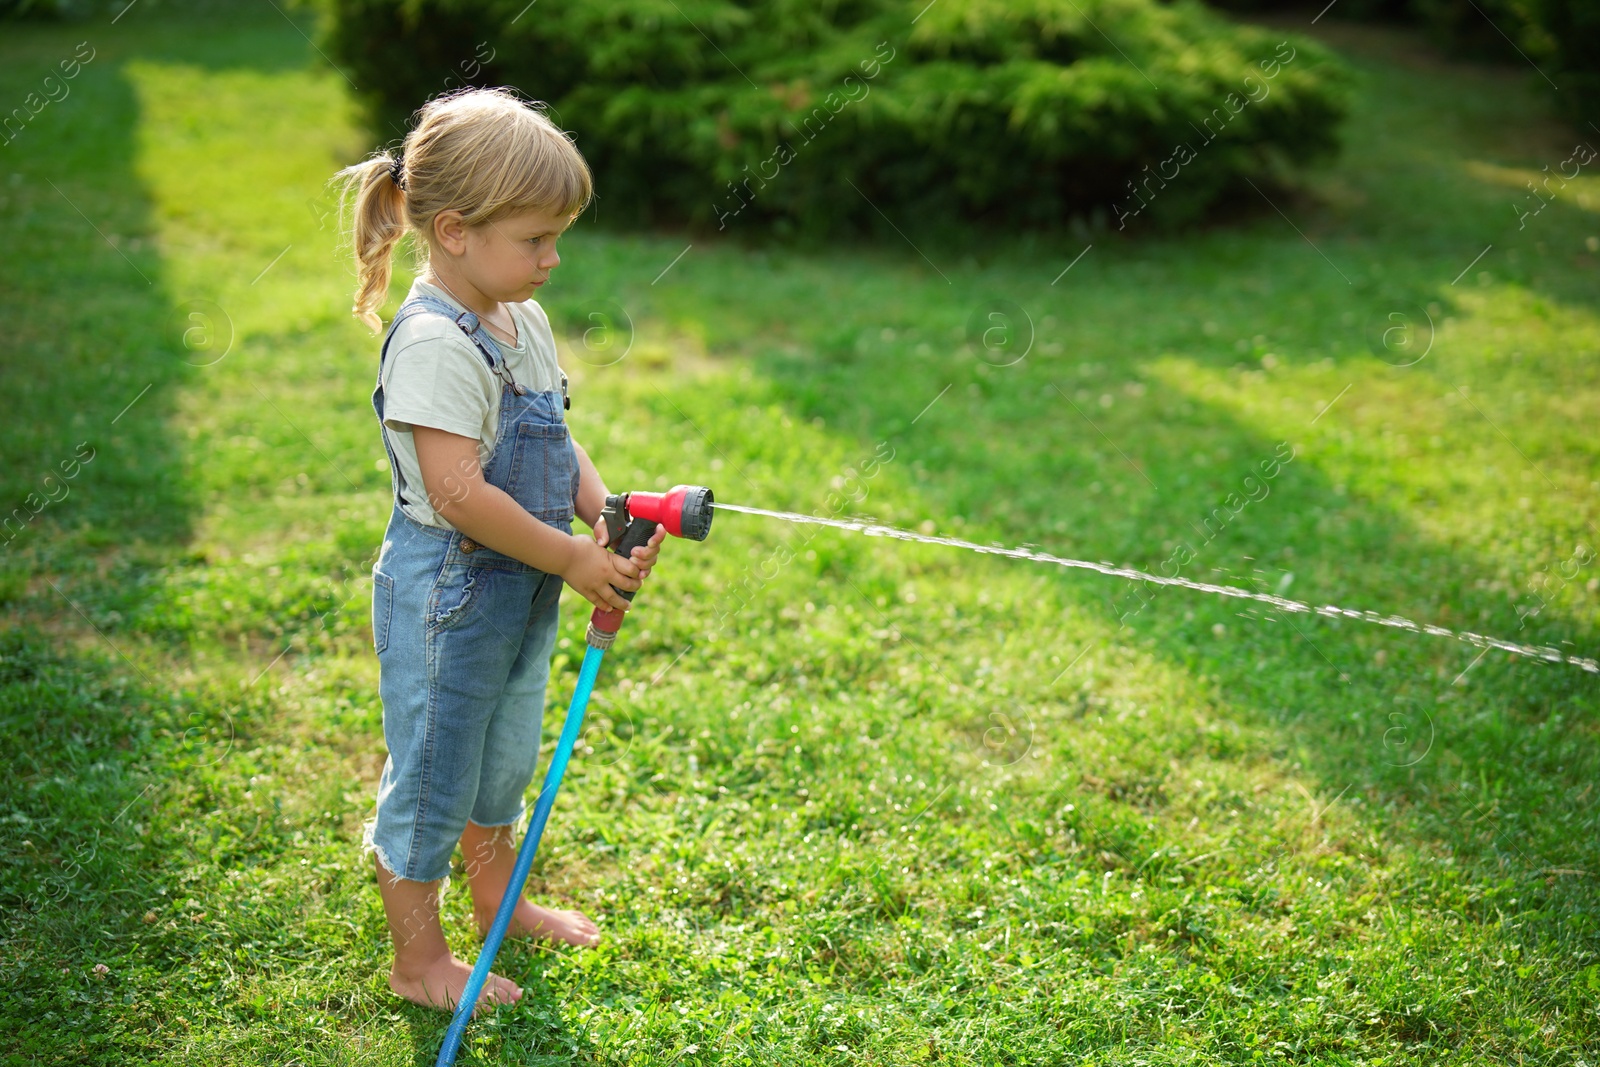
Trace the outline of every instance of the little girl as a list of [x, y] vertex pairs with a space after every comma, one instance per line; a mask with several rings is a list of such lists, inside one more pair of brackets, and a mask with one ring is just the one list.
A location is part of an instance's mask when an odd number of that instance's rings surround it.
[[[555, 242], [592, 196], [591, 172], [568, 136], [508, 89], [465, 89], [429, 100], [398, 156], [381, 155], [338, 172], [342, 195], [355, 190], [352, 224], [360, 284], [353, 312], [377, 333], [389, 282], [391, 250], [409, 229], [425, 242], [426, 266], [388, 327], [372, 399], [392, 474], [393, 507], [373, 574], [373, 630], [388, 755], [377, 791], [376, 817], [365, 827], [395, 952], [389, 986], [406, 1000], [451, 1010], [471, 970], [447, 946], [439, 921], [439, 891], [459, 839], [479, 932], [487, 930], [510, 878], [517, 848], [514, 831], [534, 769], [563, 582], [596, 605], [625, 610], [631, 605], [616, 589], [637, 590], [656, 560], [663, 529], [627, 560], [607, 550], [601, 515], [608, 489], [564, 422], [567, 388], [546, 314], [531, 297], [559, 263]], [[579, 911], [543, 909], [521, 899], [510, 932], [587, 947], [599, 940], [596, 925]], [[522, 989], [492, 974], [483, 999], [515, 1002]], [[574, 514], [594, 530], [593, 537], [571, 533]]]

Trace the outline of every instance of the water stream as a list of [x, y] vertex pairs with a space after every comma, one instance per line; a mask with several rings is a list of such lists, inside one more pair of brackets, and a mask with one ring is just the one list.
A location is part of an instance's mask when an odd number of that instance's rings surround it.
[[790, 522], [820, 525], [876, 536], [970, 550], [982, 553], [1051, 564], [1165, 586], [1178, 586], [1203, 592], [1263, 603], [1287, 612], [1337, 618], [1347, 618], [1434, 636], [1453, 638], [1483, 649], [1497, 649], [1534, 659], [1571, 665], [1600, 675], [1600, 660], [1574, 655], [1553, 647], [1528, 645], [1466, 631], [1457, 631], [1431, 624], [1419, 624], [1403, 617], [1328, 605], [1318, 607], [1276, 595], [1177, 577], [1154, 575], [1131, 568], [1060, 557], [1026, 547], [1009, 548], [997, 545], [983, 545], [957, 538], [932, 536], [856, 519], [837, 519], [715, 502], [711, 506], [720, 510], [770, 517]]

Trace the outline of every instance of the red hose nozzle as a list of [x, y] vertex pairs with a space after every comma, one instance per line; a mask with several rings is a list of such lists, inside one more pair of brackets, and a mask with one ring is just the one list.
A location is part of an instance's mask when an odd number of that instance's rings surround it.
[[707, 538], [711, 524], [713, 495], [708, 487], [679, 485], [665, 493], [633, 492], [626, 495], [626, 511], [631, 517], [661, 523], [671, 535], [701, 541]]
[[[713, 514], [713, 493], [708, 487], [679, 485], [664, 493], [635, 492], [609, 496], [602, 516], [606, 522], [611, 550], [628, 558], [633, 548], [647, 544], [659, 522], [670, 535], [701, 541], [708, 536]], [[592, 613], [588, 633], [588, 643], [600, 648], [609, 648], [624, 617], [624, 611], [596, 607]], [[630, 602], [634, 595], [632, 591], [616, 590]]]

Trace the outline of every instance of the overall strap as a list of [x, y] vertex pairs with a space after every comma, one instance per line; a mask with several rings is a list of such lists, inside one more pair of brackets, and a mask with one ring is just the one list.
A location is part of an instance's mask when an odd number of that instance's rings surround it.
[[444, 315], [460, 327], [484, 357], [490, 369], [510, 387], [514, 384], [498, 348], [490, 335], [482, 328], [476, 315], [469, 311], [459, 311], [441, 299], [430, 294], [422, 294], [402, 304], [388, 328], [381, 348], [377, 379], [371, 400], [380, 424], [380, 434], [391, 470], [391, 487], [393, 499], [403, 506], [407, 503], [401, 482], [400, 467], [384, 426], [384, 400], [381, 370], [396, 328], [404, 320], [418, 314], [435, 313]]
[[504, 373], [504, 362], [497, 345], [488, 331], [482, 328], [478, 316], [470, 311], [460, 311], [440, 298], [424, 293], [404, 303], [388, 328], [380, 354], [379, 376], [381, 380], [382, 365], [395, 329], [402, 321], [419, 313], [432, 312], [444, 315], [457, 325], [484, 357], [490, 369], [504, 380], [508, 379], [508, 373]]

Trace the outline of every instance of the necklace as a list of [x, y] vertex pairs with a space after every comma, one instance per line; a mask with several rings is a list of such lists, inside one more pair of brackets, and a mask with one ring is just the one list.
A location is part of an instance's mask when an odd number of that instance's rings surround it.
[[[511, 343], [514, 347], [519, 343], [520, 339], [513, 317], [509, 327], [501, 327], [486, 316], [482, 316], [487, 323], [503, 330], [514, 338]], [[454, 291], [435, 273], [433, 279], [464, 307], [469, 307]]]
[[[498, 377], [519, 396], [525, 395], [526, 387], [516, 381], [503, 359], [491, 360], [491, 368]], [[465, 308], [465, 303], [435, 274], [435, 279], [441, 287], [453, 297]], [[514, 322], [512, 332], [516, 332]]]

